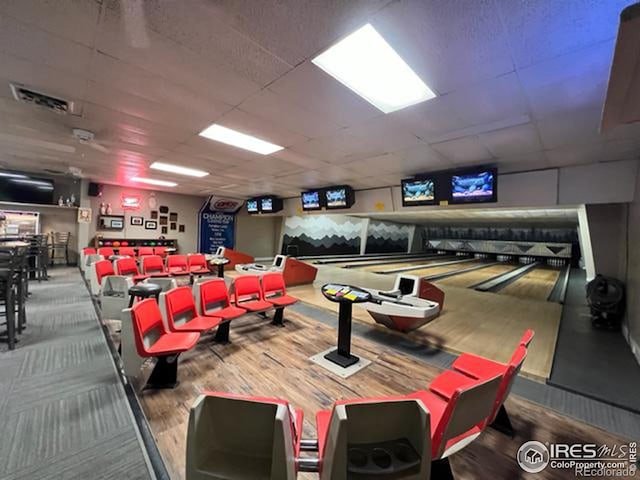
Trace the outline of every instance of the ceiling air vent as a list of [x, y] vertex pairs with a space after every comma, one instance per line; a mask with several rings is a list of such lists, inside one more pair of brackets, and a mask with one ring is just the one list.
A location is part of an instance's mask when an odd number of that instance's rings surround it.
[[16, 100], [23, 102], [32, 104], [49, 109], [59, 114], [66, 114], [70, 112], [73, 106], [72, 103], [66, 100], [54, 97], [28, 88], [22, 85], [16, 84], [11, 84], [11, 90]]

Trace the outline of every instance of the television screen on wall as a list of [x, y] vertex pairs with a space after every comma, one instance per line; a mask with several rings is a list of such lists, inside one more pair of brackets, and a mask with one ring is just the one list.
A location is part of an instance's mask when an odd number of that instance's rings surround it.
[[404, 207], [408, 206], [429, 205], [434, 204], [436, 200], [435, 193], [435, 181], [431, 178], [414, 178], [410, 179], [402, 179], [402, 202]]
[[43, 204], [52, 204], [54, 193], [54, 182], [51, 180], [32, 176], [26, 173], [0, 170], [0, 201], [24, 203]]
[[314, 190], [312, 191], [302, 192], [301, 196], [302, 202], [302, 207], [304, 211], [321, 210], [321, 192], [318, 190]]
[[451, 203], [474, 203], [497, 202], [497, 171], [494, 169], [482, 169], [452, 174], [450, 182], [451, 190], [451, 194], [450, 199]]
[[261, 201], [260, 211], [267, 213], [273, 212], [274, 207], [273, 206], [273, 198], [271, 197], [262, 197], [260, 201]]
[[348, 186], [338, 186], [336, 187], [328, 187], [324, 190], [325, 194], [326, 208], [331, 209], [350, 208], [354, 202], [354, 194], [352, 188]]
[[258, 205], [258, 201], [255, 199], [249, 199], [251, 200], [247, 200], [246, 204], [248, 213], [257, 213], [259, 212]]

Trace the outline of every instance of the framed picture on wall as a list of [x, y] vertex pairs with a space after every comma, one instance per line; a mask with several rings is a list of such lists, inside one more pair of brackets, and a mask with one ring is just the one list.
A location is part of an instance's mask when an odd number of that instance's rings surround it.
[[168, 217], [164, 216], [160, 216], [159, 219], [159, 223], [161, 226], [164, 225], [168, 225]]
[[165, 206], [160, 206], [159, 209], [160, 213], [165, 214], [169, 213], [169, 207]]
[[130, 220], [130, 224], [133, 226], [143, 226], [144, 222], [144, 218], [139, 216], [132, 216]]
[[158, 218], [158, 211], [156, 210], [152, 210], [150, 213], [150, 218], [154, 220]]
[[170, 230], [177, 230], [177, 224], [175, 222], [171, 222], [170, 226]]
[[166, 226], [162, 226], [161, 229], [161, 234], [165, 235], [166, 234], [168, 233], [167, 228]]
[[177, 222], [178, 218], [178, 214], [175, 212], [171, 212], [169, 215], [169, 220], [172, 222]]
[[184, 224], [180, 224], [179, 227], [179, 231], [180, 233], [184, 233], [185, 231], [185, 226]]
[[145, 226], [144, 224], [146, 230], [156, 230], [158, 225], [156, 221], [149, 221], [149, 220], [145, 222]]

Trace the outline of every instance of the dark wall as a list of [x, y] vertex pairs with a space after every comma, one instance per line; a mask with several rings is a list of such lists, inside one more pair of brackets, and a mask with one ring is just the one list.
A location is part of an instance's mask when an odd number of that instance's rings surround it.
[[409, 243], [410, 226], [396, 223], [370, 220], [367, 233], [366, 253], [404, 253], [408, 251]]
[[299, 217], [286, 217], [285, 222], [285, 229], [283, 239], [283, 253], [287, 253], [288, 246], [296, 246], [298, 255], [323, 255], [360, 254], [362, 220], [343, 216], [310, 215]]
[[578, 244], [577, 228], [517, 227], [493, 226], [472, 227], [426, 226], [422, 228], [425, 241], [431, 239], [457, 239], [480, 240], [523, 241], [542, 242], [554, 242]]

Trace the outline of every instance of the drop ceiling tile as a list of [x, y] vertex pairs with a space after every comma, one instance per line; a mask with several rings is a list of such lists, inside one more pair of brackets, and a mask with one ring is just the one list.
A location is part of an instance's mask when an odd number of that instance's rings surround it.
[[289, 70], [292, 66], [271, 53], [246, 35], [233, 28], [226, 20], [207, 0], [191, 0], [186, 8], [182, 2], [168, 2], [161, 0], [145, 0], [143, 9], [140, 13], [127, 12], [117, 9], [121, 21], [125, 22], [125, 32], [128, 23], [131, 30], [147, 27], [159, 34], [177, 42], [201, 56], [205, 61], [223, 68], [231, 69], [244, 77], [263, 86], [273, 81]]
[[0, 4], [0, 13], [11, 16], [23, 22], [44, 30], [50, 33], [87, 46], [92, 47], [95, 34], [95, 27], [97, 23], [100, 10], [100, 3], [92, 1], [52, 1], [44, 2], [40, 0], [3, 0]]
[[320, 113], [307, 110], [292, 102], [282, 95], [276, 93], [268, 89], [264, 89], [245, 100], [239, 107], [244, 111], [265, 118], [282, 127], [310, 138], [326, 136], [332, 132], [339, 130], [341, 126], [333, 122]]
[[281, 159], [308, 169], [313, 170], [329, 167], [331, 164], [318, 159], [301, 154], [289, 149], [284, 149], [271, 155], [272, 157]]
[[520, 68], [601, 42], [612, 39], [616, 36], [619, 16], [622, 9], [633, 2], [632, 0], [573, 0], [551, 1], [509, 0], [496, 0], [508, 35], [516, 66]]
[[308, 138], [275, 124], [268, 118], [261, 117], [244, 111], [238, 108], [226, 113], [215, 122], [225, 127], [237, 130], [246, 134], [252, 135], [266, 141], [285, 147], [295, 144], [305, 142]]
[[566, 145], [582, 143], [591, 143], [603, 141], [603, 138], [599, 133], [599, 127], [601, 115], [601, 108], [594, 109], [575, 110], [555, 116], [546, 118], [537, 122], [537, 127], [540, 134], [543, 145], [545, 149], [554, 149]]
[[130, 35], [126, 31], [123, 21], [116, 8], [106, 8], [96, 38], [96, 48], [100, 52], [141, 68], [177, 84], [186, 86], [197, 92], [203, 92], [207, 98], [215, 98], [227, 103], [235, 105], [251, 94], [259, 90], [261, 86], [231, 69], [230, 67], [218, 64], [187, 48], [183, 45], [160, 35], [149, 29], [145, 30], [147, 41], [144, 48], [132, 48]]
[[431, 88], [441, 94], [455, 90], [480, 80], [497, 76], [513, 70], [510, 53], [501, 23], [493, 2], [483, 1], [469, 2], [465, 0], [451, 0], [444, 2], [432, 2], [421, 0], [410, 0], [399, 2], [393, 2], [381, 10], [373, 17], [372, 24], [399, 54]]
[[545, 152], [550, 164], [555, 167], [559, 167], [573, 165], [593, 163], [602, 161], [603, 155], [602, 144], [586, 143], [579, 143], [572, 145], [568, 145], [548, 150]]
[[365, 139], [350, 135], [347, 129], [343, 129], [330, 136], [311, 140], [306, 142], [297, 144], [291, 147], [294, 152], [320, 159], [323, 161], [331, 163], [341, 163], [369, 157], [385, 153], [385, 149], [378, 146], [371, 146]]
[[361, 142], [367, 144], [369, 148], [378, 151], [387, 152], [400, 149], [415, 147], [423, 143], [416, 135], [407, 130], [402, 123], [394, 118], [387, 115], [382, 115], [357, 124], [342, 131], [347, 136], [360, 139]]
[[430, 145], [434, 150], [453, 163], [462, 165], [469, 164], [491, 160], [493, 155], [480, 142], [477, 136], [470, 136]]
[[[5, 15], [0, 15], [0, 51], [32, 62], [68, 72], [81, 75], [86, 71], [89, 66], [92, 50], [85, 46], [39, 30]], [[46, 79], [37, 79], [42, 82]]]
[[428, 141], [441, 135], [468, 126], [461, 118], [458, 113], [454, 108], [451, 95], [443, 95], [422, 103], [391, 113], [388, 116], [408, 130], [422, 139]]
[[536, 152], [530, 152], [525, 154], [508, 156], [497, 158], [495, 162], [500, 173], [510, 173], [550, 168], [551, 166], [544, 151], [538, 151]]
[[542, 150], [542, 145], [536, 128], [534, 124], [531, 123], [523, 125], [516, 126], [478, 135], [481, 143], [496, 157], [506, 157], [519, 155]]
[[539, 119], [573, 109], [595, 107], [600, 107], [604, 102], [614, 45], [614, 41], [607, 41], [597, 45], [541, 62], [519, 71], [520, 80], [529, 100], [534, 117]]
[[287, 73], [270, 85], [269, 89], [279, 94], [287, 100], [296, 104], [301, 108], [313, 112], [317, 112], [334, 123], [343, 126], [348, 126], [382, 114], [379, 110], [307, 60]]
[[602, 144], [602, 161], [610, 161], [631, 159], [636, 158], [636, 159], [640, 158], [640, 137], [638, 137], [634, 140], [615, 140], [607, 141]]
[[408, 149], [393, 152], [394, 156], [398, 159], [398, 168], [396, 172], [406, 175], [412, 175], [420, 173], [426, 173], [448, 168], [453, 166], [453, 164], [430, 146], [423, 144], [416, 147]]

